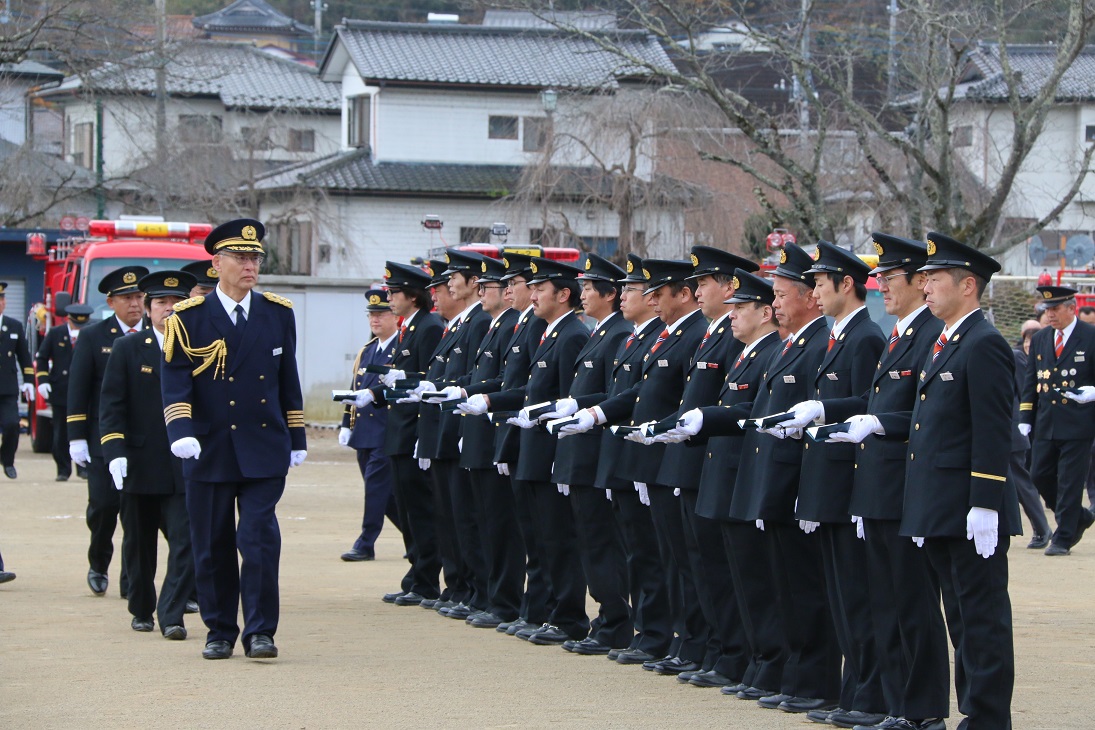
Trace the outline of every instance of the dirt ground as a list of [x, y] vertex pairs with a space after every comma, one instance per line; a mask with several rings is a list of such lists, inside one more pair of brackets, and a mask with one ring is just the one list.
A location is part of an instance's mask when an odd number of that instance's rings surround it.
[[[188, 616], [189, 639], [178, 643], [129, 629], [130, 617], [117, 591], [117, 547], [108, 597], [95, 598], [86, 587], [86, 482], [56, 483], [50, 456], [31, 453], [26, 438], [17, 458], [19, 480], [0, 482], [0, 546], [7, 566], [19, 579], [0, 587], [0, 728], [214, 728], [267, 726], [279, 728], [562, 727], [749, 727], [756, 730], [813, 726], [805, 718], [771, 710], [598, 657], [575, 656], [555, 647], [540, 647], [488, 630], [475, 629], [416, 607], [397, 607], [380, 602], [380, 595], [396, 588], [405, 567], [399, 535], [389, 524], [379, 540], [375, 563], [343, 563], [338, 556], [350, 547], [360, 528], [363, 490], [351, 451], [337, 447], [333, 431], [310, 430], [309, 462], [292, 472], [279, 511], [282, 532], [280, 658], [269, 662], [245, 659], [239, 646], [232, 660], [212, 662], [201, 659], [205, 631], [197, 616]], [[1011, 593], [1014, 610], [1017, 669], [1013, 707], [1015, 729], [1091, 728], [1090, 690], [1095, 684], [1095, 658], [1091, 650], [1095, 624], [1095, 537], [1067, 558], [1051, 559], [1024, 549], [1027, 539], [1020, 537], [1011, 553]], [[956, 707], [948, 726], [958, 725]]]

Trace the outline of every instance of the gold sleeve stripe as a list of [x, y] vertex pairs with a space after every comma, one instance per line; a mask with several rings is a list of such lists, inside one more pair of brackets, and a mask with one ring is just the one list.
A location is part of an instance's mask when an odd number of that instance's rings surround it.
[[41, 371], [34, 374], [38, 377], [48, 377], [49, 374], [48, 371]]
[[112, 433], [101, 436], [101, 444], [105, 444], [109, 441], [119, 439], [124, 439], [124, 434], [120, 433]]
[[24, 374], [29, 376], [33, 376], [34, 375], [34, 371], [32, 367], [27, 367], [23, 369]]
[[73, 414], [67, 416], [66, 421], [67, 423], [71, 423], [83, 421], [87, 420], [87, 414]]
[[165, 412], [174, 411], [184, 411], [188, 413], [192, 412], [192, 404], [188, 403], [176, 403], [168, 406], [164, 409]]
[[289, 417], [298, 416], [303, 417], [304, 412], [301, 410], [291, 410], [286, 412], [286, 416]]
[[971, 476], [975, 478], [979, 478], [1002, 482], [1006, 482], [1006, 476], [1001, 476], [982, 473], [976, 472], [971, 472]]
[[1033, 410], [1033, 403], [1020, 403], [1020, 411], [1029, 411]]

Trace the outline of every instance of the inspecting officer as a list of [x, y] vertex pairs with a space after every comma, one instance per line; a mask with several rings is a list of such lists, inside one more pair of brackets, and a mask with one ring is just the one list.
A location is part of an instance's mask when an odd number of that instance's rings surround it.
[[194, 297], [175, 305], [175, 314], [167, 319], [162, 386], [165, 418], [173, 454], [183, 459], [201, 617], [209, 630], [203, 656], [207, 659], [227, 659], [240, 632], [237, 622], [238, 607], [242, 601], [244, 618], [242, 640], [247, 657], [274, 658], [279, 652], [273, 641], [279, 618], [279, 572], [281, 537], [275, 511], [284, 489], [288, 467], [301, 465], [307, 456], [302, 395], [296, 365], [296, 330], [291, 301], [271, 293], [253, 294], [264, 255], [262, 240], [265, 230], [258, 220], [240, 219], [217, 226], [204, 241], [221, 279], [210, 297]]
[[[67, 481], [71, 475], [72, 462], [69, 452], [69, 442], [67, 420], [67, 403], [69, 378], [74, 350], [80, 330], [90, 319], [93, 309], [86, 304], [69, 304], [64, 311], [68, 321], [50, 329], [43, 339], [36, 356], [38, 393], [51, 404], [53, 430], [52, 453], [57, 469], [56, 481]], [[87, 477], [85, 467], [77, 466], [78, 475]]]
[[[2, 335], [0, 354], [4, 364], [0, 366], [0, 460], [5, 476], [14, 480], [17, 476], [14, 460], [19, 440], [19, 410], [18, 401], [20, 393], [28, 403], [34, 396], [34, 371], [23, 327], [19, 321], [5, 315], [0, 318], [0, 331]], [[0, 315], [5, 311], [7, 282], [0, 282]], [[19, 384], [20, 371], [24, 382]]]

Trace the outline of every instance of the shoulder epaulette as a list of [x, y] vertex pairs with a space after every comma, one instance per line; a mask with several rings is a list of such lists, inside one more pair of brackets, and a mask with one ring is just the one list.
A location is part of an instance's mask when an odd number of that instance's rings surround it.
[[205, 296], [201, 295], [192, 297], [177, 303], [173, 307], [173, 311], [178, 312], [188, 309], [201, 304], [205, 301]]
[[266, 291], [262, 293], [265, 298], [270, 301], [281, 305], [291, 309], [293, 305], [292, 301], [286, 298], [271, 292]]

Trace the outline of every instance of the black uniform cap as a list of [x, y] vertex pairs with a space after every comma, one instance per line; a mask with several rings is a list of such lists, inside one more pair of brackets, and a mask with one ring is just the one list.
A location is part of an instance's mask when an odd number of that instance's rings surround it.
[[438, 286], [447, 284], [450, 274], [446, 271], [447, 267], [446, 261], [439, 259], [429, 259], [428, 266], [431, 278], [427, 286], [431, 288]]
[[190, 297], [190, 292], [197, 283], [196, 277], [185, 271], [164, 270], [148, 274], [140, 279], [138, 283], [139, 289], [150, 297], [176, 296], [185, 299]]
[[925, 271], [954, 268], [964, 268], [987, 280], [1001, 269], [1001, 265], [991, 257], [945, 234], [930, 231], [927, 237], [927, 262], [918, 270]]
[[870, 274], [871, 267], [856, 255], [830, 242], [821, 240], [818, 244], [813, 256], [814, 263], [808, 271], [815, 274], [833, 273], [843, 276], [850, 276], [856, 283], [865, 284]]
[[95, 310], [91, 306], [84, 304], [74, 303], [69, 305], [65, 308], [64, 313], [72, 323], [79, 324], [86, 324]]
[[773, 270], [772, 275], [797, 281], [812, 286], [812, 275], [809, 271], [813, 263], [812, 259], [798, 244], [790, 244], [783, 247], [780, 251], [777, 268]]
[[480, 270], [479, 279], [480, 283], [493, 282], [498, 282], [502, 281], [507, 272], [506, 264], [501, 260], [483, 256], [480, 265]]
[[646, 281], [646, 277], [643, 273], [643, 259], [632, 253], [627, 254], [626, 270], [624, 278], [619, 281], [623, 284], [630, 283], [641, 283], [645, 285]]
[[530, 261], [529, 265], [533, 276], [528, 283], [533, 284], [545, 282], [551, 280], [568, 280], [575, 281], [581, 272], [578, 268], [565, 263], [545, 258], [535, 258]]
[[872, 243], [875, 251], [879, 258], [877, 265], [872, 271], [872, 275], [884, 273], [899, 268], [904, 268], [910, 273], [917, 270], [927, 262], [927, 251], [925, 243], [880, 232], [872, 232]]
[[196, 284], [201, 286], [210, 287], [216, 287], [219, 281], [219, 272], [212, 265], [212, 261], [197, 261], [181, 267], [181, 270], [192, 274], [196, 279]]
[[425, 290], [430, 282], [430, 276], [420, 268], [410, 265], [387, 261], [385, 265], [384, 277], [387, 287], [392, 290], [398, 290], [404, 288], [413, 288]]
[[470, 277], [481, 275], [481, 265], [485, 257], [480, 254], [473, 252], [461, 251], [454, 249], [447, 249], [445, 256], [444, 256], [447, 267], [443, 273], [448, 276], [458, 272]]
[[502, 260], [506, 270], [504, 276], [500, 279], [505, 283], [517, 276], [523, 276], [527, 279], [531, 278], [531, 273], [530, 264], [533, 257], [527, 254], [515, 253], [505, 253]]
[[774, 293], [771, 281], [758, 276], [742, 269], [737, 269], [734, 273], [733, 285], [735, 290], [734, 296], [723, 302], [726, 304], [757, 302], [770, 305], [774, 302]]
[[149, 270], [142, 266], [126, 266], [117, 269], [105, 275], [99, 283], [98, 290], [102, 293], [112, 296], [139, 292], [138, 284], [139, 280], [148, 274]]
[[264, 254], [264, 250], [261, 242], [265, 234], [265, 226], [257, 220], [246, 218], [241, 218], [224, 223], [214, 229], [206, 238], [204, 244], [206, 251], [211, 254], [227, 252], [252, 253]]
[[1053, 306], [1073, 300], [1078, 292], [1074, 289], [1068, 287], [1056, 286], [1038, 286], [1036, 288], [1041, 298], [1039, 303], [1051, 306]]
[[366, 311], [371, 312], [390, 312], [389, 294], [387, 290], [383, 289], [371, 289], [365, 292], [365, 296], [367, 301]]
[[690, 258], [694, 270], [688, 278], [693, 279], [716, 274], [723, 274], [732, 275], [736, 269], [741, 269], [751, 273], [759, 270], [759, 264], [755, 263], [748, 259], [723, 250], [707, 246], [697, 245], [692, 247]]
[[657, 289], [674, 282], [682, 282], [691, 276], [693, 269], [691, 262], [687, 261], [652, 259], [645, 259], [643, 263], [643, 271], [645, 279], [646, 288], [643, 293], [645, 295], [649, 294]]
[[579, 275], [579, 280], [603, 281], [615, 283], [625, 276], [624, 270], [605, 258], [593, 253], [588, 253], [582, 266], [582, 271]]

